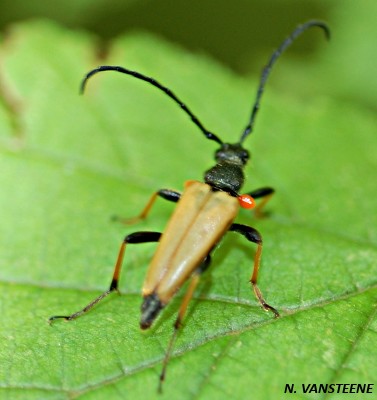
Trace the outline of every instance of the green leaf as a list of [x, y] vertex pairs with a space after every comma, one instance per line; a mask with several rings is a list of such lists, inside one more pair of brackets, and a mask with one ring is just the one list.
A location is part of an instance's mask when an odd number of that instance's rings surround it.
[[[154, 190], [165, 187], [181, 190], [186, 179], [202, 179], [203, 171], [212, 165], [213, 142], [208, 141], [170, 99], [143, 82], [111, 72], [90, 80], [85, 97], [78, 96], [78, 85], [85, 72], [101, 63], [122, 65], [157, 78], [182, 98], [209, 128], [225, 140], [236, 141], [248, 117], [257, 82], [245, 81], [204, 57], [195, 56], [155, 38], [142, 35], [122, 37], [112, 44], [107, 60], [96, 60], [94, 38], [49, 24], [37, 22], [16, 26], [1, 45], [0, 168], [0, 264], [0, 308], [2, 319], [0, 335], [0, 399], [90, 399], [159, 398], [156, 391], [162, 361], [184, 288], [147, 333], [139, 330], [140, 286], [155, 245], [128, 246], [121, 284], [122, 296], [113, 295], [86, 315], [69, 323], [58, 322], [48, 326], [48, 316], [75, 312], [108, 287], [119, 245], [126, 234], [140, 230], [162, 230], [174, 206], [158, 200], [148, 220], [130, 228], [109, 221], [112, 215], [135, 216]], [[174, 349], [163, 391], [167, 399], [269, 399], [283, 396], [285, 384], [296, 384], [297, 398], [314, 399], [324, 395], [300, 394], [302, 383], [376, 383], [377, 218], [375, 173], [377, 165], [375, 114], [331, 98], [331, 91], [319, 97], [307, 96], [295, 99], [292, 93], [276, 93], [270, 88], [266, 92], [254, 134], [246, 141], [253, 155], [245, 191], [269, 184], [278, 191], [268, 205], [269, 218], [256, 220], [243, 210], [237, 220], [255, 226], [264, 236], [264, 251], [259, 283], [267, 301], [282, 312], [279, 320], [261, 310], [248, 283], [255, 249], [235, 234], [228, 234], [214, 255], [212, 266], [203, 276]], [[343, 394], [332, 394], [328, 398], [343, 398]]]

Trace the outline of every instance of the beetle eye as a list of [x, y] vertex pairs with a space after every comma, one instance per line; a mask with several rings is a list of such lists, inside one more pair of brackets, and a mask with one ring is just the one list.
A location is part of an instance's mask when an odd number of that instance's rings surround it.
[[245, 150], [245, 151], [240, 152], [239, 155], [240, 160], [245, 164], [246, 164], [246, 163], [249, 159], [249, 152]]

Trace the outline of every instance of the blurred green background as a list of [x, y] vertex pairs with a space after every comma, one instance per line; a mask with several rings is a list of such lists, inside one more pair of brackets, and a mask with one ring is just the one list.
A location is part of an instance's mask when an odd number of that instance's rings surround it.
[[[0, 18], [1, 26], [17, 20], [35, 17], [44, 17], [53, 19], [71, 28], [82, 28], [92, 31], [105, 41], [121, 33], [133, 30], [146, 30], [162, 36], [170, 41], [177, 42], [192, 50], [208, 53], [241, 72], [247, 72], [249, 62], [260, 65], [259, 56], [263, 48], [276, 46], [276, 33], [281, 36], [281, 32], [287, 33], [298, 23], [314, 17], [328, 20], [332, 12], [327, 2], [315, 1], [284, 1], [257, 1], [237, 0], [232, 2], [230, 7], [228, 1], [207, 1], [195, 0], [190, 2], [165, 0], [159, 1], [137, 0], [78, 0], [72, 0], [63, 2], [37, 1], [3, 0], [3, 8]], [[300, 46], [293, 50], [300, 54]]]
[[[303, 2], [299, 0], [277, 1], [234, 0], [231, 4], [227, 1], [193, 0], [189, 2], [165, 0], [156, 1], [146, 0], [74, 0], [54, 2], [46, 0], [34, 1], [10, 0], [1, 0], [0, 26], [3, 33], [12, 23], [33, 18], [48, 18], [72, 29], [83, 29], [94, 33], [98, 39], [100, 55], [105, 56], [107, 43], [119, 34], [129, 31], [148, 31], [196, 52], [208, 54], [241, 74], [257, 74], [271, 51], [288, 32], [299, 23], [312, 18], [322, 19], [331, 26], [333, 38], [330, 46], [324, 46], [320, 35], [315, 34], [295, 44], [285, 57], [293, 59], [304, 58], [317, 51], [318, 45], [324, 62], [319, 65], [317, 59], [315, 67], [323, 69], [324, 78], [322, 82], [313, 82], [313, 87], [322, 92], [359, 102], [364, 106], [376, 108], [377, 81], [374, 77], [376, 61], [376, 45], [377, 33], [375, 19], [377, 12], [376, 2], [372, 0], [362, 0], [356, 3], [351, 1], [337, 0], [330, 1], [312, 0]], [[301, 85], [299, 76], [289, 76], [288, 60], [285, 66], [271, 84], [307, 92], [307, 68], [303, 73], [305, 77], [305, 84]]]
[[[288, 317], [264, 324], [270, 317], [256, 308], [247, 283], [245, 245], [235, 238], [220, 248], [212, 274], [206, 277], [209, 288], [201, 302], [193, 302], [194, 309], [178, 343], [177, 356], [170, 365], [167, 389], [183, 398], [227, 398], [235, 390], [245, 400], [252, 389], [262, 399], [278, 398], [286, 382], [304, 382], [307, 376], [317, 383], [375, 381], [375, 314], [377, 221], [375, 175], [377, 155], [377, 137], [372, 130], [376, 127], [377, 4], [376, 0], [248, 1], [200, 1], [96, 0], [40, 1], [0, 0], [0, 123], [1, 157], [0, 302], [2, 329], [0, 340], [0, 399], [87, 399], [118, 398], [143, 398], [148, 386], [152, 397], [175, 312], [165, 313], [152, 334], [141, 335], [138, 327], [140, 288], [149, 255], [143, 249], [130, 251], [128, 275], [121, 287], [124, 294], [74, 324], [46, 325], [47, 317], [63, 310], [73, 310], [102, 290], [109, 280], [120, 238], [129, 230], [108, 220], [113, 213], [135, 215], [147, 194], [159, 187], [179, 188], [184, 179], [200, 178], [213, 148], [164, 97], [147, 91], [151, 88], [111, 77], [92, 87], [85, 98], [77, 96], [78, 83], [87, 69], [106, 62], [108, 54], [113, 62], [128, 62], [172, 87], [198, 114], [205, 124], [224, 137], [235, 138], [253, 99], [258, 74], [271, 52], [294, 27], [309, 19], [323, 19], [331, 27], [332, 39], [328, 44], [320, 31], [310, 30], [288, 50], [269, 80], [252, 149], [256, 168], [246, 189], [268, 184], [277, 188], [270, 218], [255, 222], [266, 239], [261, 284], [265, 294]], [[172, 205], [160, 203], [151, 220], [141, 228], [162, 229]], [[184, 48], [182, 52], [148, 36], [121, 36], [134, 31], [151, 33]], [[16, 30], [13, 25], [40, 18], [51, 20], [73, 32], [47, 24], [25, 24]], [[5, 95], [13, 92], [21, 98], [21, 111]], [[92, 54], [92, 41], [79, 30], [89, 32], [97, 42], [96, 55]], [[194, 53], [218, 60], [225, 69], [198, 56]], [[143, 160], [159, 160], [152, 169]], [[229, 305], [216, 304], [216, 299], [227, 299]], [[202, 390], [202, 396], [193, 397], [192, 390]], [[168, 156], [160, 157], [159, 149], [166, 149]], [[228, 388], [221, 397], [218, 388]], [[257, 365], [257, 373], [249, 373]]]

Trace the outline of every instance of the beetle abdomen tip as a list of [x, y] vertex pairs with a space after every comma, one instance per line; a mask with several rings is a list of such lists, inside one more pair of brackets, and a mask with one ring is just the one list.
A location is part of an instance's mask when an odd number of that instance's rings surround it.
[[149, 328], [164, 306], [155, 292], [151, 294], [146, 296], [143, 301], [141, 308], [142, 313], [140, 323], [140, 327], [144, 330]]

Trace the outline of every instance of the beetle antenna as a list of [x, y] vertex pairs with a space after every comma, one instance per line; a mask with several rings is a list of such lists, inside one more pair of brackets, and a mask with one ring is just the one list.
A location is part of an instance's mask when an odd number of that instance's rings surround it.
[[261, 98], [263, 93], [265, 84], [273, 66], [282, 53], [293, 43], [295, 39], [308, 29], [312, 27], [317, 27], [322, 28], [325, 34], [326, 39], [330, 40], [330, 31], [328, 26], [323, 22], [315, 20], [311, 20], [297, 27], [280, 45], [273, 53], [270, 58], [267, 64], [263, 68], [254, 106], [253, 106], [250, 119], [248, 124], [244, 130], [240, 140], [240, 144], [245, 140], [248, 135], [252, 132], [255, 120], [256, 115], [259, 109], [260, 105]]
[[83, 80], [81, 86], [80, 92], [84, 93], [87, 81], [94, 75], [100, 72], [107, 71], [116, 71], [128, 75], [130, 75], [136, 78], [147, 82], [156, 87], [162, 91], [177, 103], [184, 112], [189, 115], [194, 124], [201, 130], [207, 139], [213, 140], [218, 143], [222, 145], [222, 141], [213, 133], [207, 130], [202, 124], [199, 120], [185, 104], [169, 89], [161, 84], [156, 80], [150, 77], [148, 77], [138, 72], [134, 71], [118, 66], [100, 66], [88, 72]]

